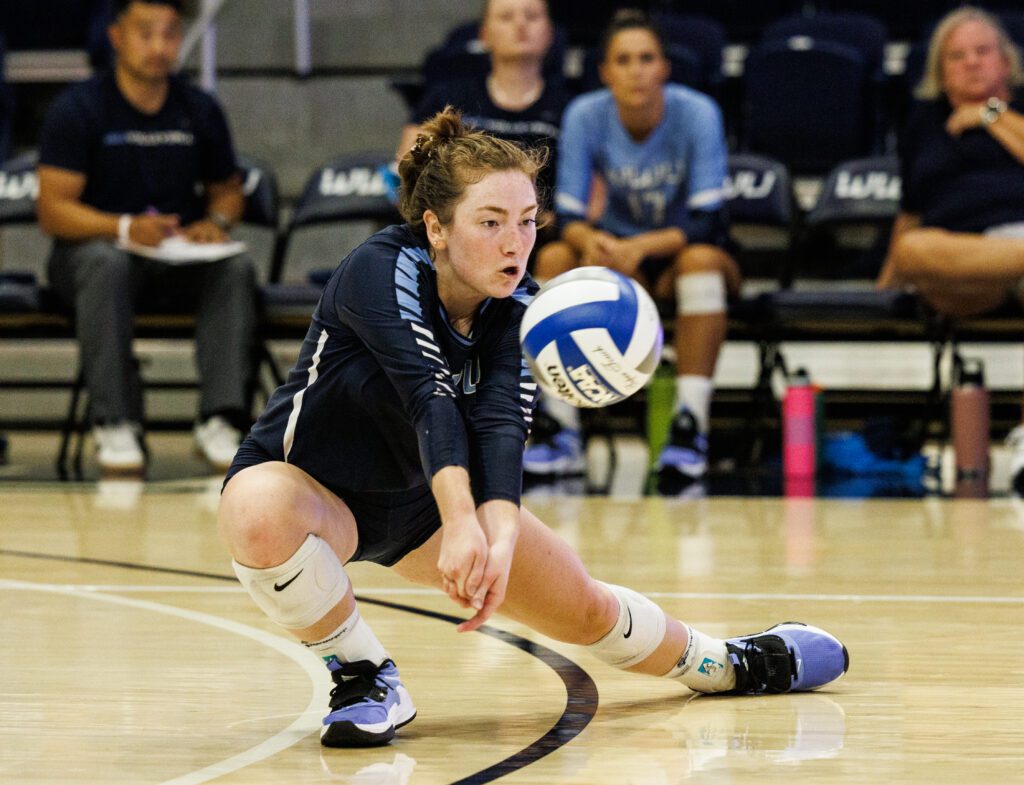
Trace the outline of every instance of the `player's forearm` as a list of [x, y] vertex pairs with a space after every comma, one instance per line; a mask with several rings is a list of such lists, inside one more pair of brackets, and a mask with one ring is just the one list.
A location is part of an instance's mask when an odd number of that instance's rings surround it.
[[76, 200], [57, 200], [40, 197], [38, 204], [38, 221], [43, 232], [57, 238], [74, 241], [81, 241], [100, 238], [115, 239], [118, 235], [119, 215], [101, 211]]
[[476, 521], [476, 508], [470, 484], [469, 475], [465, 468], [453, 465], [444, 467], [434, 474], [431, 483], [431, 488], [437, 504], [443, 526], [463, 525], [470, 520]]
[[498, 542], [507, 542], [513, 547], [518, 537], [520, 517], [520, 508], [515, 503], [505, 500], [493, 500], [481, 504], [477, 511], [477, 515], [489, 544], [494, 544]]

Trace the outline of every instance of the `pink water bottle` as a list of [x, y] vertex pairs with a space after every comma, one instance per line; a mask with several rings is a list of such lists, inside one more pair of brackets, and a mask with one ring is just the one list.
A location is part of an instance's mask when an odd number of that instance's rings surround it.
[[791, 376], [784, 396], [782, 412], [783, 428], [783, 461], [784, 475], [788, 478], [811, 477], [815, 475], [817, 463], [817, 389], [812, 385], [806, 370], [801, 367]]

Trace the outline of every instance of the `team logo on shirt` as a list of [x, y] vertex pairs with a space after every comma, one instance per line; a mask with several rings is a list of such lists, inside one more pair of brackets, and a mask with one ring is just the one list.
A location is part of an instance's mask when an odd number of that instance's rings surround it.
[[478, 356], [466, 360], [463, 370], [453, 376], [454, 381], [457, 386], [461, 382], [464, 394], [469, 395], [475, 394], [476, 390], [481, 378], [481, 369]]

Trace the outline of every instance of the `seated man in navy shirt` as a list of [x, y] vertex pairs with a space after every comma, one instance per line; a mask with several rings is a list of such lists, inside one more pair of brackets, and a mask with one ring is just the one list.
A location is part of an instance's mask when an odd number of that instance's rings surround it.
[[[1020, 298], [1024, 281], [1024, 80], [1020, 54], [996, 18], [979, 9], [964, 7], [951, 12], [940, 22], [931, 38], [925, 76], [915, 94], [919, 98], [901, 138], [902, 194], [900, 213], [895, 221], [889, 254], [877, 283], [885, 288], [912, 286], [940, 313], [952, 317], [971, 316], [991, 311]], [[1024, 422], [1013, 430], [1007, 440], [1013, 450], [1010, 470], [1014, 492], [1024, 496]]]
[[50, 108], [41, 135], [38, 212], [41, 228], [56, 239], [49, 262], [49, 279], [58, 296], [73, 309], [100, 466], [104, 473], [142, 474], [146, 464], [141, 442], [142, 404], [141, 386], [131, 349], [134, 311], [140, 306], [197, 312], [196, 353], [200, 382], [199, 420], [195, 432], [198, 448], [216, 470], [229, 466], [247, 423], [255, 315], [255, 273], [250, 259], [242, 254], [212, 262], [177, 266], [124, 251], [122, 245], [156, 246], [175, 234], [195, 243], [223, 242], [243, 211], [242, 185], [226, 121], [214, 99], [171, 74], [182, 42], [181, 0], [117, 0], [109, 33], [116, 57], [114, 69], [67, 89]]

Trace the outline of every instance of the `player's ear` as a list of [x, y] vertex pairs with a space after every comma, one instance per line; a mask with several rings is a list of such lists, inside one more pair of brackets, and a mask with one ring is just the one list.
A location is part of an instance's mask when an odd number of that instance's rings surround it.
[[428, 241], [434, 250], [442, 250], [446, 248], [446, 242], [445, 235], [442, 224], [436, 214], [431, 210], [426, 210], [423, 215], [423, 218]]

